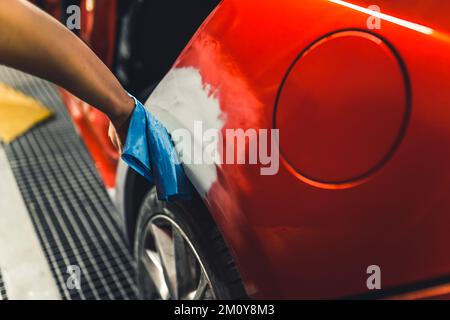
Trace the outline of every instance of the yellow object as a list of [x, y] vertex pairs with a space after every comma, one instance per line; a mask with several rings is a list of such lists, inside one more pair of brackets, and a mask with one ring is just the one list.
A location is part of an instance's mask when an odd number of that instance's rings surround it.
[[52, 116], [52, 112], [34, 99], [10, 87], [0, 83], [0, 139], [5, 143], [9, 143], [32, 128], [33, 126], [46, 119]]

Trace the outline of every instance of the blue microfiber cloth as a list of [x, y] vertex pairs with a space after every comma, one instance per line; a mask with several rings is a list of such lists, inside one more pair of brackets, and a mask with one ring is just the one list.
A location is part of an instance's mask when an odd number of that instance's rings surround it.
[[185, 199], [190, 199], [192, 194], [191, 186], [185, 174], [177, 153], [169, 133], [166, 129], [136, 98], [132, 96], [135, 102], [135, 108], [131, 117], [126, 142], [123, 148], [122, 159], [133, 169], [145, 178], [150, 182], [156, 185], [159, 200], [169, 200], [173, 197], [179, 197]]

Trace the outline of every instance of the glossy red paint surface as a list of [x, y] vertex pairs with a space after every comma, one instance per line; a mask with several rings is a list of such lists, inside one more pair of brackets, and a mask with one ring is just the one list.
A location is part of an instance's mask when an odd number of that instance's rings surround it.
[[306, 181], [332, 188], [350, 186], [376, 173], [394, 152], [402, 135], [409, 116], [409, 99], [406, 88], [409, 84], [403, 75], [402, 68], [394, 54], [382, 40], [366, 32], [346, 31], [332, 34], [320, 40], [298, 57], [280, 89], [275, 108], [275, 127], [280, 128], [281, 135], [280, 147], [284, 159], [294, 171]]
[[[382, 287], [387, 289], [450, 275], [450, 257], [447, 253], [450, 240], [450, 198], [448, 194], [450, 179], [450, 61], [449, 22], [444, 18], [450, 7], [447, 1], [414, 0], [406, 2], [384, 0], [381, 9], [386, 14], [431, 28], [431, 33], [422, 33], [394, 19], [394, 23], [384, 19], [380, 30], [370, 30], [393, 46], [406, 67], [412, 90], [411, 112], [405, 134], [391, 158], [378, 171], [359, 184], [340, 189], [330, 189], [308, 183], [298, 177], [287, 166], [281, 165], [278, 175], [261, 177], [258, 166], [223, 165], [218, 172], [218, 179], [208, 194], [208, 204], [215, 219], [223, 233], [235, 259], [249, 294], [256, 298], [330, 298], [368, 293], [366, 267], [376, 264], [382, 268]], [[274, 109], [278, 89], [290, 66], [299, 54], [318, 39], [338, 30], [355, 29], [367, 31], [368, 14], [330, 1], [305, 0], [301, 1], [249, 1], [225, 0], [203, 26], [179, 59], [176, 67], [192, 66], [200, 70], [204, 83], [210, 85], [217, 94], [222, 112], [226, 115], [225, 128], [272, 128]], [[367, 125], [362, 129], [364, 135], [381, 136], [385, 145], [373, 138], [374, 143], [358, 143], [357, 152], [362, 158], [361, 170], [367, 166], [364, 158], [377, 148], [384, 150], [394, 136], [404, 112], [404, 92], [397, 72], [383, 72], [370, 69], [365, 79], [364, 72], [349, 71], [361, 78], [361, 84], [336, 80], [332, 92], [349, 91], [349, 85], [356, 85], [352, 102], [360, 100], [366, 109], [347, 115], [335, 114], [345, 127], [362, 117]], [[280, 132], [280, 144], [288, 143], [298, 161], [303, 161], [302, 154], [295, 154], [295, 143], [288, 140], [299, 133], [292, 129], [288, 134]], [[312, 164], [316, 175], [329, 174], [327, 163]], [[330, 63], [315, 63], [318, 74], [329, 75]], [[393, 103], [394, 111], [381, 104], [380, 115], [373, 108], [376, 100]], [[299, 109], [290, 106], [293, 117], [302, 117], [300, 104]], [[383, 91], [371, 92], [371, 80]], [[318, 130], [312, 137], [320, 142], [324, 138]], [[297, 103], [293, 88], [288, 100]], [[364, 59], [356, 52], [348, 52], [356, 59]], [[369, 90], [374, 102], [367, 98], [365, 88]], [[340, 171], [333, 171], [334, 177], [339, 177]]]

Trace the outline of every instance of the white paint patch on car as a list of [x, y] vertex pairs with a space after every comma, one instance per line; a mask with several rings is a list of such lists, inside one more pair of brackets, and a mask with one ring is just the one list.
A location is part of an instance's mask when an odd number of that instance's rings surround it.
[[[145, 104], [146, 108], [165, 126], [170, 133], [181, 128], [188, 130], [191, 134], [192, 139], [191, 144], [195, 153], [203, 153], [205, 147], [200, 139], [199, 135], [194, 133], [194, 127], [196, 122], [201, 121], [203, 125], [203, 131], [210, 129], [222, 130], [224, 123], [224, 116], [221, 111], [219, 101], [217, 97], [218, 92], [214, 92], [210, 86], [203, 83], [200, 71], [192, 67], [175, 68], [170, 71], [160, 83], [149, 98]], [[217, 179], [217, 164], [184, 164], [185, 172], [200, 194], [204, 197], [212, 185]], [[181, 148], [176, 144], [177, 151]]]

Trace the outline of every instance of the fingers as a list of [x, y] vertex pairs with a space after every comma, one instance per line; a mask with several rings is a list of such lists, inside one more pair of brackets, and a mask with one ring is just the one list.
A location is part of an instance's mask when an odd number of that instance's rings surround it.
[[110, 120], [109, 126], [108, 135], [116, 149], [121, 153], [122, 153], [122, 148], [126, 141], [129, 127], [130, 123], [130, 120], [131, 116], [129, 115], [127, 119], [118, 124], [116, 124], [111, 121]]
[[114, 126], [110, 122], [108, 133], [110, 139], [114, 146], [119, 152], [121, 155], [122, 151], [122, 144], [121, 140], [118, 136], [117, 132]]

